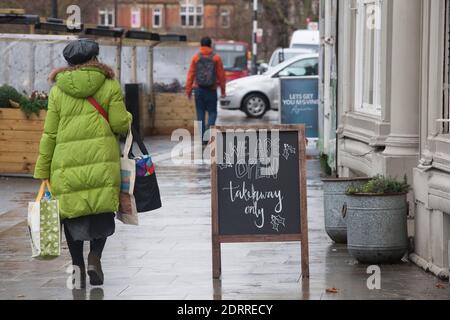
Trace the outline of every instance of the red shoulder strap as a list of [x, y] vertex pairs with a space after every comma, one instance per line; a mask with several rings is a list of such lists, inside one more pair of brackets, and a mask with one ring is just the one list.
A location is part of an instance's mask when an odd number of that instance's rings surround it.
[[87, 99], [90, 104], [98, 111], [107, 122], [109, 122], [109, 119], [108, 114], [102, 106], [92, 97], [88, 97]]

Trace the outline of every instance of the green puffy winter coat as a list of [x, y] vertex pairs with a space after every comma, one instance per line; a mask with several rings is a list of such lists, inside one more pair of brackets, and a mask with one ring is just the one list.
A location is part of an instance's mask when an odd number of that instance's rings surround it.
[[[126, 133], [132, 120], [131, 114], [127, 112], [124, 103], [121, 87], [118, 81], [114, 80], [114, 73], [110, 67], [99, 63], [91, 63], [79, 66], [63, 68], [53, 71], [49, 78], [57, 84], [50, 90], [48, 109], [43, 135], [40, 143], [39, 154], [34, 173], [34, 179], [50, 179], [52, 190], [52, 195], [59, 200], [61, 218], [75, 218], [83, 216], [117, 211], [119, 203], [120, 175], [120, 147], [116, 134]], [[109, 118], [109, 124], [85, 98], [93, 96], [101, 106], [107, 111]]]

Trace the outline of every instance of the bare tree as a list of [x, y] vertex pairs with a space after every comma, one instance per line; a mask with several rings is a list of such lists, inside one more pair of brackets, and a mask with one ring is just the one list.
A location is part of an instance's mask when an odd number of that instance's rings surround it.
[[[260, 46], [259, 51], [259, 59], [269, 58], [273, 51], [279, 47], [287, 47], [292, 33], [296, 30], [307, 27], [307, 17], [312, 21], [318, 21], [318, 16], [319, 0], [260, 0], [260, 14], [259, 25], [264, 31], [263, 42]], [[245, 41], [250, 43], [252, 38], [252, 19], [253, 15], [252, 8], [252, 4], [253, 0], [234, 0], [235, 8], [232, 25], [232, 35], [233, 39]]]
[[318, 21], [318, 7], [319, 5], [318, 0], [286, 0], [282, 1], [276, 0], [261, 0], [262, 5], [264, 12], [264, 20], [269, 21], [272, 26], [278, 35], [277, 40], [277, 46], [284, 47], [288, 46], [289, 40], [289, 36], [294, 31], [298, 29], [303, 29], [307, 27], [307, 21], [308, 17], [312, 21]]

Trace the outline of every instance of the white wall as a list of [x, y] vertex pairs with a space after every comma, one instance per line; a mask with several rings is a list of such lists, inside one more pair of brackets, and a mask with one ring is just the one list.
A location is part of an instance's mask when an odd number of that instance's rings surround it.
[[409, 198], [411, 205], [411, 215], [416, 220], [410, 220], [410, 234], [415, 236], [415, 253], [411, 257], [415, 262], [439, 275], [448, 275], [450, 226], [450, 135], [442, 135], [435, 119], [442, 118], [443, 84], [443, 58], [445, 42], [445, 0], [405, 0], [383, 1], [381, 43], [381, 97], [382, 111], [380, 117], [372, 117], [356, 112], [354, 102], [356, 93], [355, 78], [356, 14], [353, 10], [356, 0], [344, 0], [340, 2], [339, 22], [339, 94], [338, 107], [340, 112], [339, 125], [339, 171], [341, 175], [372, 175], [379, 174], [401, 177], [406, 174], [414, 189]]

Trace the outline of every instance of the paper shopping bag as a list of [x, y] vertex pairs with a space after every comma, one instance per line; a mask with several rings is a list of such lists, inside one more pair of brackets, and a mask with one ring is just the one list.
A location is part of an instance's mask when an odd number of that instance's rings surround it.
[[136, 170], [135, 161], [129, 158], [129, 154], [133, 140], [133, 136], [131, 130], [129, 130], [126, 140], [122, 155], [120, 160], [121, 164], [121, 185], [119, 201], [119, 210], [116, 215], [117, 219], [121, 221], [125, 224], [134, 225], [138, 225], [139, 223], [138, 214], [136, 206], [135, 198], [133, 193], [135, 185]]
[[32, 257], [39, 259], [52, 259], [60, 256], [61, 252], [61, 231], [58, 200], [50, 199], [43, 199], [43, 196], [46, 186], [50, 192], [50, 185], [47, 181], [43, 181], [35, 202], [30, 202], [28, 206], [28, 225], [32, 250]]

